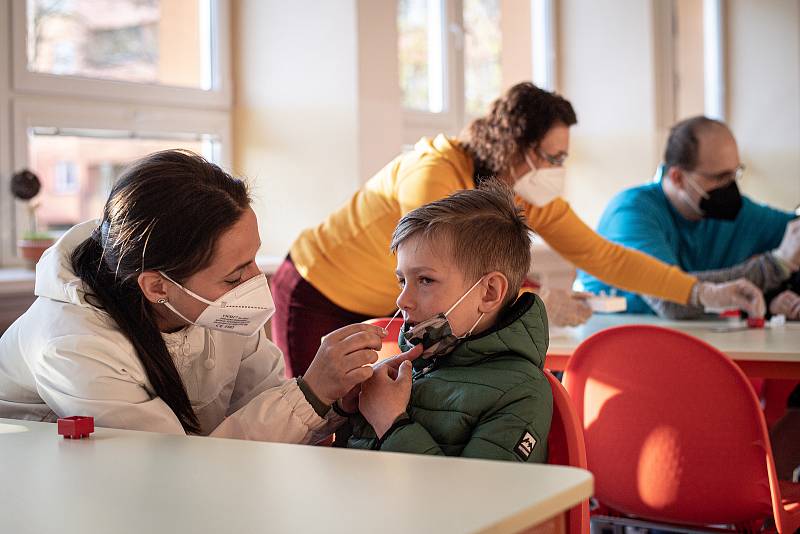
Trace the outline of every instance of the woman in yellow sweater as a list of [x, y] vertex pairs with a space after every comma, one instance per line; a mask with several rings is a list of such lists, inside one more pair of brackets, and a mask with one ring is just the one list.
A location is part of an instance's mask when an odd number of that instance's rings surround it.
[[[295, 376], [302, 374], [314, 357], [322, 336], [343, 325], [392, 314], [399, 291], [394, 258], [389, 250], [390, 238], [399, 219], [411, 210], [462, 189], [472, 189], [484, 179], [497, 178], [515, 187], [531, 227], [557, 252], [582, 269], [614, 286], [682, 303], [692, 302], [715, 307], [740, 307], [757, 316], [763, 314], [763, 299], [759, 290], [742, 280], [724, 285], [708, 284], [646, 255], [608, 242], [589, 228], [559, 196], [563, 182], [563, 164], [568, 152], [569, 128], [578, 121], [568, 100], [523, 82], [506, 91], [486, 116], [473, 121], [458, 140], [439, 135], [432, 140], [421, 138], [412, 152], [398, 156], [357, 191], [348, 203], [330, 215], [320, 226], [303, 231], [273, 278], [272, 287], [276, 310], [273, 320], [273, 340], [284, 351], [288, 372]], [[585, 321], [592, 314], [586, 303], [565, 293], [545, 292], [543, 297], [553, 324], [575, 324]]]

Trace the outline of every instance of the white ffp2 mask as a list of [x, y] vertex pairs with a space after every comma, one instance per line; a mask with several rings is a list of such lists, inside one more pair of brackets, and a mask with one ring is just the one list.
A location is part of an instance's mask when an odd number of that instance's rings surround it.
[[527, 201], [536, 206], [541, 207], [547, 205], [555, 199], [563, 194], [565, 181], [565, 176], [566, 172], [564, 167], [554, 167], [537, 169], [526, 154], [525, 159], [531, 169], [518, 179], [515, 183], [513, 187], [514, 192]]
[[272, 296], [264, 273], [257, 275], [229, 291], [214, 301], [206, 299], [183, 287], [164, 273], [159, 271], [161, 275], [192, 297], [209, 305], [195, 320], [191, 321], [178, 311], [168, 302], [163, 303], [177, 315], [189, 323], [209, 329], [222, 331], [244, 336], [251, 336], [257, 333], [273, 315], [275, 308]]

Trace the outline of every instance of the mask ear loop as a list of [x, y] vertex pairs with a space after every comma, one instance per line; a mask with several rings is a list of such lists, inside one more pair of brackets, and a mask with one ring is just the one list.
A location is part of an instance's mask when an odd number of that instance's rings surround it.
[[210, 370], [214, 369], [216, 365], [216, 348], [213, 336], [208, 330], [209, 329], [204, 329], [209, 340], [209, 353], [206, 359], [203, 364], [205, 369]]
[[485, 312], [483, 312], [469, 330], [462, 336], [458, 337], [458, 339], [463, 339], [472, 335], [472, 333], [477, 326], [480, 321], [482, 320], [485, 315]]
[[216, 303], [213, 301], [211, 301], [199, 295], [184, 287], [180, 284], [175, 281], [170, 277], [162, 271], [158, 271], [159, 273], [183, 291], [199, 301], [209, 305], [213, 305]]
[[696, 193], [700, 194], [703, 199], [707, 199], [710, 198], [710, 194], [705, 191], [697, 184], [696, 184], [694, 180], [689, 178], [687, 173], [686, 179], [687, 183], [689, 183]]
[[[476, 287], [477, 287], [483, 279], [481, 276], [476, 282], [452, 307], [444, 314], [446, 318]], [[481, 313], [481, 315], [472, 326], [465, 334], [461, 336], [457, 336], [458, 339], [462, 339], [471, 335], [473, 331], [481, 320], [484, 317], [485, 313]]]
[[[682, 191], [684, 200], [695, 213], [701, 217], [705, 215], [705, 212], [696, 205], [691, 199], [686, 191]], [[685, 176], [686, 183], [688, 183], [695, 192], [701, 195], [701, 198], [706, 199], [710, 196], [704, 191], [695, 183], [693, 179], [689, 178], [688, 173]]]
[[536, 166], [533, 164], [528, 155], [527, 152], [523, 152], [523, 157], [525, 161], [529, 166], [529, 171], [525, 172], [524, 171], [521, 175], [514, 177], [513, 175], [512, 178], [516, 181], [517, 181], [530, 172], [536, 172], [537, 170]]
[[195, 324], [194, 322], [190, 320], [177, 310], [170, 302], [165, 300], [163, 303], [165, 307], [166, 307], [175, 314], [182, 319], [188, 323], [193, 325]]
[[483, 278], [484, 277], [480, 277], [476, 283], [460, 298], [443, 314], [447, 317], [466, 297], [470, 294], [472, 290], [479, 285]]
[[524, 158], [526, 162], [529, 166], [530, 167], [530, 171], [535, 171], [539, 170], [537, 168], [530, 159], [526, 151], [524, 154]]

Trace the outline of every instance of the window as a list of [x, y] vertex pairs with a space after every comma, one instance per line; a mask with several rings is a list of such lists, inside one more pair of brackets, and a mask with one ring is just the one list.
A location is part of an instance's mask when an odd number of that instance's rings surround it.
[[27, 70], [31, 72], [205, 89], [211, 90], [210, 67], [212, 26], [204, 15], [209, 9], [209, 0], [27, 0]]
[[663, 86], [669, 88], [661, 94], [661, 119], [665, 126], [688, 117], [702, 114], [724, 120], [726, 106], [725, 101], [724, 81], [725, 77], [724, 44], [722, 25], [724, 3], [719, 0], [677, 0], [669, 3], [659, 4], [656, 10], [658, 28], [663, 27], [660, 38], [656, 40]]
[[403, 94], [403, 106], [408, 109], [437, 113], [442, 112], [444, 103], [444, 77], [442, 47], [443, 43], [442, 0], [398, 0], [398, 22], [400, 82]]
[[12, 23], [14, 88], [18, 90], [124, 100], [142, 103], [209, 106], [221, 109], [230, 108], [229, 28], [228, 23], [229, 0], [12, 0]]
[[484, 114], [493, 100], [499, 96], [501, 89], [501, 43], [500, 20], [500, 0], [463, 0], [464, 50], [464, 68], [465, 111], [468, 116], [479, 116]]
[[37, 198], [41, 206], [37, 210], [37, 226], [39, 230], [57, 234], [80, 222], [101, 216], [103, 206], [116, 178], [129, 163], [143, 156], [160, 150], [180, 148], [191, 150], [213, 160], [219, 139], [208, 135], [172, 135], [140, 137], [129, 132], [77, 130], [62, 130], [55, 128], [29, 128], [28, 133], [28, 163], [30, 168], [35, 170], [42, 184], [42, 190]]
[[76, 223], [98, 216], [116, 178], [129, 162], [154, 151], [172, 148], [187, 148], [225, 166], [229, 163], [231, 103], [228, 18], [230, 0], [13, 0], [10, 10], [0, 10], [0, 67], [10, 66], [0, 70], [0, 202], [15, 209], [0, 209], [0, 267], [21, 265], [15, 244], [25, 230], [33, 227], [29, 207], [8, 197], [8, 179], [13, 172], [30, 168], [42, 181], [42, 190], [36, 198], [36, 228], [56, 236]]
[[[62, 161], [55, 162], [52, 184], [53, 182], [52, 191], [58, 195], [71, 195], [77, 192], [78, 186], [78, 179], [76, 173], [76, 166], [74, 161]], [[37, 162], [36, 168], [42, 168]]]
[[456, 132], [469, 120], [486, 112], [490, 103], [499, 96], [501, 89], [501, 55], [500, 0], [398, 0], [398, 59], [400, 83], [406, 112], [405, 129], [405, 142], [412, 143], [421, 135], [428, 135], [432, 131]]

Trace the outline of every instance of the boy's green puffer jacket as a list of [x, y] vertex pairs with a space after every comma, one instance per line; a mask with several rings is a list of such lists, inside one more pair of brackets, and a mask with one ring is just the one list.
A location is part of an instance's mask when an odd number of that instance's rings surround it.
[[542, 370], [548, 343], [548, 326], [544, 305], [539, 297], [531, 293], [525, 293], [499, 317], [496, 326], [462, 341], [450, 354], [432, 360], [419, 358], [414, 361], [414, 378], [408, 411], [409, 419], [395, 424], [380, 441], [370, 426], [359, 414], [351, 418], [352, 433], [347, 447], [391, 451], [515, 461], [544, 462], [547, 457], [546, 443], [552, 416], [552, 395], [550, 386]]

